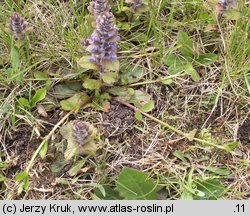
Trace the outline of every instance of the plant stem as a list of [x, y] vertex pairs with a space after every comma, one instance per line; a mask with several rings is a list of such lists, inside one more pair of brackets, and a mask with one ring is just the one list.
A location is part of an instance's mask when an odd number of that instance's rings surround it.
[[138, 111], [143, 114], [143, 115], [164, 126], [173, 131], [182, 136], [186, 136], [187, 135], [183, 132], [168, 124], [156, 118], [149, 114], [142, 111], [136, 107], [128, 103], [115, 98], [113, 100], [117, 101], [117, 102], [122, 104], [134, 110], [135, 112]]
[[[190, 134], [182, 132], [181, 130], [177, 129], [174, 127], [168, 124], [167, 123], [160, 120], [149, 114], [142, 111], [138, 108], [126, 102], [120, 100], [116, 98], [113, 99], [113, 100], [134, 110], [135, 112], [138, 111], [145, 116], [156, 122], [169, 129], [180, 135], [185, 138], [188, 138], [189, 140], [188, 135]], [[216, 147], [220, 149], [224, 149], [224, 147], [223, 146], [219, 146], [215, 144], [208, 141], [204, 140], [194, 137], [192, 140], [202, 143], [204, 143], [211, 146]]]

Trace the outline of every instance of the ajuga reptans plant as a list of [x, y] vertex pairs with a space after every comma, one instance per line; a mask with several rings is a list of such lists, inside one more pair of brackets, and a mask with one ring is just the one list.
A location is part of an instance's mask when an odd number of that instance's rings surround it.
[[106, 11], [110, 11], [111, 8], [108, 3], [108, 0], [92, 0], [89, 5], [88, 9], [93, 16], [97, 18], [100, 14]]
[[10, 28], [14, 35], [19, 39], [24, 39], [26, 26], [24, 20], [19, 14], [15, 12], [10, 18]]
[[117, 50], [117, 46], [116, 43], [120, 38], [118, 34], [118, 28], [114, 25], [113, 18], [113, 14], [110, 12], [106, 11], [101, 14], [100, 14], [96, 20], [96, 27], [89, 40], [91, 47], [92, 58], [89, 60], [94, 62], [99, 66], [103, 67], [102, 66], [109, 61], [113, 61], [117, 59], [116, 54]]
[[90, 135], [89, 130], [89, 125], [85, 122], [80, 120], [76, 120], [74, 121], [73, 122], [73, 135], [75, 139], [78, 144], [84, 146], [82, 145], [86, 144]]

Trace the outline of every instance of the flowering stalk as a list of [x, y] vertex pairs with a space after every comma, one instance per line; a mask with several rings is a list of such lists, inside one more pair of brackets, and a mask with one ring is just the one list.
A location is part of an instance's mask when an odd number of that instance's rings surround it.
[[89, 40], [89, 44], [90, 44], [92, 48], [91, 50], [92, 56], [90, 60], [94, 62], [103, 69], [103, 68], [105, 64], [106, 63], [110, 61], [114, 61], [117, 59], [116, 54], [117, 51], [117, 47], [116, 43], [120, 38], [118, 34], [118, 29], [114, 24], [113, 19], [113, 15], [111, 12], [105, 11], [97, 17], [96, 22], [96, 27]]
[[10, 18], [10, 28], [14, 35], [19, 39], [24, 39], [26, 26], [24, 22], [24, 20], [19, 14], [15, 12]]
[[106, 11], [109, 11], [111, 8], [108, 3], [108, 0], [92, 0], [89, 5], [88, 9], [93, 16], [97, 18], [100, 14]]

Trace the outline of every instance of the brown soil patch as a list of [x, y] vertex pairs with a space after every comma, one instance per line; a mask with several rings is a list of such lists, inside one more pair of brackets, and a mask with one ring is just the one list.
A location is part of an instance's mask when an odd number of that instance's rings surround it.
[[134, 122], [135, 122], [134, 113], [131, 109], [116, 102], [111, 101], [111, 104], [109, 112], [105, 113], [101, 113], [101, 118], [97, 119], [101, 124], [100, 128], [104, 135], [109, 138], [119, 138], [119, 141], [120, 140], [124, 139], [122, 138], [124, 134], [131, 135]]
[[21, 171], [25, 168], [25, 165], [31, 157], [33, 152], [34, 152], [39, 145], [41, 141], [42, 140], [35, 137], [31, 139], [32, 129], [29, 127], [20, 127], [22, 128], [18, 128], [14, 133], [13, 132], [11, 137], [6, 137], [5, 143], [6, 149], [9, 153], [14, 159], [15, 162], [11, 168], [12, 169], [8, 169], [7, 176], [10, 177]]
[[248, 118], [239, 128], [238, 133], [238, 137], [241, 143], [245, 145], [249, 144], [250, 142], [250, 121]]

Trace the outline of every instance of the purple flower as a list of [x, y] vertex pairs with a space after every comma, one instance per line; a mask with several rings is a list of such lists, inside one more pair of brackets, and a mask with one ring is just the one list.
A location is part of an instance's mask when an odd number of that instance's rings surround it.
[[96, 28], [94, 32], [92, 34], [89, 40], [90, 45], [92, 45], [92, 51], [91, 49], [92, 56], [90, 60], [95, 62], [99, 66], [103, 67], [105, 63], [109, 61], [113, 61], [117, 59], [116, 54], [117, 50], [117, 46], [116, 43], [120, 38], [118, 34], [118, 28], [114, 25], [113, 18], [113, 14], [109, 12], [106, 11], [101, 14], [100, 14], [96, 20]]
[[219, 0], [219, 3], [225, 6], [225, 7], [229, 5], [236, 5], [237, 4], [237, 0]]
[[92, 0], [89, 5], [88, 9], [93, 16], [96, 17], [97, 17], [102, 13], [106, 11], [108, 11], [112, 8], [108, 5], [108, 0]]
[[20, 39], [24, 39], [25, 32], [26, 26], [24, 22], [24, 20], [19, 14], [15, 12], [10, 18], [10, 28], [13, 33], [16, 37]]
[[79, 120], [75, 120], [74, 122], [73, 120], [73, 135], [78, 144], [83, 145], [87, 143], [85, 142], [87, 142], [90, 135], [89, 132], [89, 127], [87, 123], [83, 121]]

